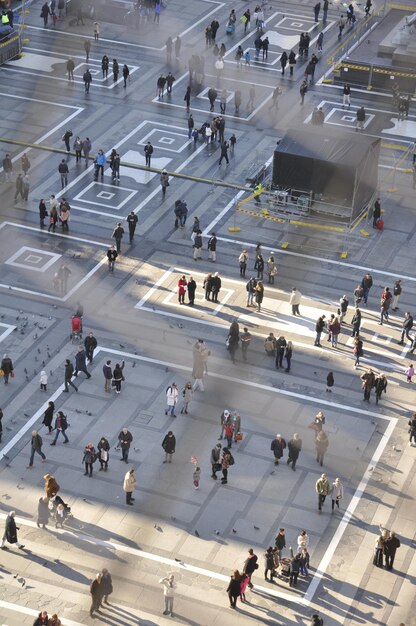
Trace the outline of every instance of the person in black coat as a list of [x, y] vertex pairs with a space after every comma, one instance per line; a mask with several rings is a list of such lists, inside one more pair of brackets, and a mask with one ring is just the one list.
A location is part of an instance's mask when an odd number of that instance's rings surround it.
[[79, 372], [84, 372], [88, 379], [92, 377], [91, 376], [87, 370], [86, 359], [86, 353], [83, 347], [81, 346], [80, 345], [77, 353], [75, 357], [75, 367], [74, 376], [77, 377], [78, 373]]
[[283, 336], [282, 336], [277, 339], [276, 344], [276, 369], [280, 368], [278, 367], [283, 367], [283, 361], [285, 350], [287, 346], [287, 342]]
[[401, 544], [394, 531], [391, 531], [389, 537], [386, 539], [384, 547], [385, 560], [386, 564], [386, 569], [392, 571], [393, 567], [396, 551], [400, 546]]
[[48, 212], [43, 198], [42, 198], [39, 203], [39, 211], [40, 227], [44, 229], [45, 225], [44, 221], [47, 216], [48, 216]]
[[351, 337], [359, 336], [360, 329], [361, 323], [361, 312], [359, 308], [357, 307], [354, 315], [351, 322], [352, 328], [352, 332]]
[[280, 434], [277, 434], [275, 438], [271, 443], [271, 444], [270, 448], [274, 455], [274, 464], [277, 465], [279, 464], [279, 459], [282, 458], [284, 449], [286, 448], [286, 442]]
[[235, 570], [231, 577], [227, 590], [228, 595], [230, 603], [230, 608], [236, 608], [237, 599], [240, 595], [241, 588], [240, 585], [241, 576], [238, 570]]
[[176, 439], [172, 431], [169, 431], [164, 438], [162, 443], [162, 447], [165, 452], [165, 459], [162, 463], [172, 463], [172, 456], [175, 452], [176, 446]]
[[194, 306], [195, 295], [196, 289], [197, 286], [195, 281], [191, 275], [187, 283], [187, 291], [188, 295], [189, 303], [190, 306]]
[[69, 392], [68, 385], [72, 386], [78, 393], [78, 388], [76, 387], [72, 381], [72, 377], [74, 374], [74, 368], [70, 360], [71, 359], [66, 359], [65, 364], [65, 368], [64, 381], [65, 387], [64, 392]]
[[373, 213], [373, 228], [377, 228], [377, 221], [380, 219], [381, 215], [381, 209], [380, 198], [377, 198], [374, 204]]
[[108, 467], [109, 454], [110, 446], [108, 440], [104, 437], [102, 437], [99, 442], [97, 446], [98, 454], [98, 458], [101, 467], [99, 471], [107, 471]]
[[102, 574], [98, 573], [95, 578], [92, 582], [90, 586], [90, 593], [92, 597], [92, 602], [90, 610], [90, 616], [93, 617], [93, 612], [99, 610], [103, 596], [102, 578]]
[[23, 549], [24, 545], [19, 542], [17, 536], [17, 530], [20, 530], [16, 525], [15, 518], [15, 511], [10, 511], [6, 519], [5, 530], [3, 537], [2, 542], [0, 547], [3, 548], [6, 541], [11, 544], [16, 544], [19, 549]]
[[239, 327], [238, 323], [236, 319], [234, 319], [230, 327], [229, 332], [226, 343], [233, 363], [235, 363], [235, 354], [240, 338], [240, 334]]
[[253, 550], [251, 547], [248, 551], [248, 556], [244, 563], [243, 572], [245, 574], [249, 577], [248, 587], [252, 589], [253, 585], [251, 581], [252, 576], [258, 567], [258, 562], [257, 564], [258, 559], [257, 555], [255, 555]]
[[49, 401], [47, 409], [45, 410], [43, 419], [42, 423], [48, 428], [48, 432], [51, 433], [53, 429], [52, 424], [55, 407], [53, 401]]
[[286, 51], [284, 51], [281, 56], [280, 60], [281, 68], [281, 72], [284, 77], [285, 72], [285, 68], [287, 64], [288, 58]]
[[292, 438], [288, 442], [288, 455], [287, 464], [292, 464], [292, 470], [296, 471], [295, 470], [296, 465], [300, 452], [302, 448], [302, 441], [297, 433], [295, 433]]
[[97, 347], [97, 341], [92, 332], [90, 332], [88, 336], [85, 339], [84, 344], [86, 353], [86, 357], [91, 364], [93, 361], [93, 355], [94, 351]]
[[105, 567], [102, 571], [102, 579], [101, 581], [103, 597], [103, 602], [106, 604], [110, 604], [108, 601], [108, 596], [112, 594], [113, 592], [112, 578], [110, 573]]
[[332, 389], [331, 389], [334, 385], [334, 376], [332, 371], [330, 371], [327, 376], [326, 389], [327, 392], [332, 392]]

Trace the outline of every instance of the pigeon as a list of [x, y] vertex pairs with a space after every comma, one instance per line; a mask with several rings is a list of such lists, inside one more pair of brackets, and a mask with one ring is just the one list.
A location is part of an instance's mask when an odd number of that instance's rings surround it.
[[86, 414], [89, 416], [92, 416], [92, 413], [90, 411], [86, 410]]
[[220, 531], [219, 530], [215, 530], [215, 534], [218, 535], [220, 535]]
[[30, 415], [26, 413], [24, 413], [25, 418], [26, 417], [29, 417]]
[[135, 368], [136, 364], [137, 363], [133, 362], [132, 367], [133, 368]]
[[46, 562], [44, 562], [43, 565], [45, 567], [47, 567], [48, 563]]
[[42, 366], [45, 367], [45, 362], [43, 359], [42, 364]]
[[40, 347], [39, 349], [38, 347], [37, 351], [40, 355], [41, 352]]
[[27, 374], [28, 372], [27, 368], [24, 368], [24, 373]]
[[234, 534], [237, 534], [237, 530], [233, 528], [232, 531]]
[[175, 561], [180, 563], [184, 563], [183, 562], [181, 559], [175, 558]]
[[194, 534], [195, 532], [195, 536], [199, 538], [200, 536], [197, 530], [195, 528]]
[[122, 344], [119, 344], [119, 346], [123, 349], [126, 347]]
[[255, 525], [254, 524], [254, 529], [259, 530], [260, 530], [260, 527], [259, 527]]

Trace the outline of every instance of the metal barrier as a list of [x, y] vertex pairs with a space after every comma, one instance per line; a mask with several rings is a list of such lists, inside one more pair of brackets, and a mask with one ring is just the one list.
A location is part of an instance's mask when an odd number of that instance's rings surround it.
[[416, 70], [404, 68], [382, 66], [363, 62], [350, 62], [342, 60], [337, 65], [336, 70], [339, 74], [339, 80], [343, 82], [347, 82], [351, 85], [357, 84], [366, 86], [369, 89], [373, 89], [384, 90], [391, 93], [391, 87], [393, 80], [398, 86], [401, 93], [407, 93], [411, 94], [415, 93], [416, 87]]

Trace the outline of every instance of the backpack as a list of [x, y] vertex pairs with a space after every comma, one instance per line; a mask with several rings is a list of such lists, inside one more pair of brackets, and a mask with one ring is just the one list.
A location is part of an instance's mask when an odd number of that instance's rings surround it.
[[230, 452], [229, 454], [230, 458], [229, 461], [229, 465], [231, 466], [235, 464], [235, 462], [234, 458]]
[[68, 428], [68, 424], [67, 419], [65, 415], [62, 415], [61, 418], [61, 424], [62, 430], [66, 430]]

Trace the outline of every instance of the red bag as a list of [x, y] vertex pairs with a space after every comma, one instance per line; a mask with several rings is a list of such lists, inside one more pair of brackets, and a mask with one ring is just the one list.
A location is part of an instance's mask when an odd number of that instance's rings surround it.
[[376, 229], [383, 231], [384, 229], [384, 220], [380, 219], [379, 218], [376, 222]]
[[235, 441], [242, 441], [243, 439], [243, 433], [241, 432], [237, 432], [235, 435]]

